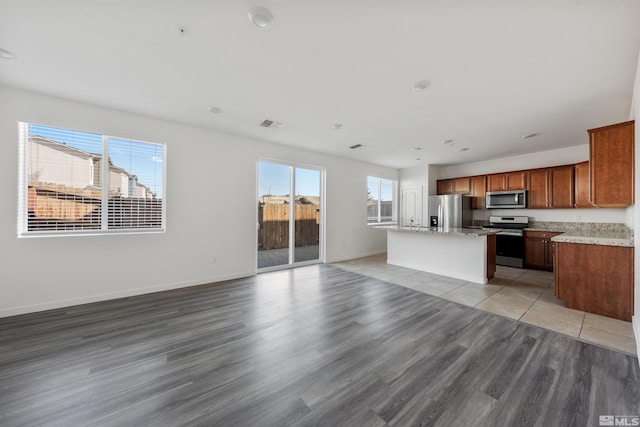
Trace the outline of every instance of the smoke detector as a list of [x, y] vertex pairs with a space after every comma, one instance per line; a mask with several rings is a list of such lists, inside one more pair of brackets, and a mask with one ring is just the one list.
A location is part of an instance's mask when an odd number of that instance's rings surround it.
[[253, 25], [261, 29], [268, 29], [271, 25], [273, 20], [273, 16], [269, 10], [263, 7], [255, 7], [249, 10], [248, 16]]

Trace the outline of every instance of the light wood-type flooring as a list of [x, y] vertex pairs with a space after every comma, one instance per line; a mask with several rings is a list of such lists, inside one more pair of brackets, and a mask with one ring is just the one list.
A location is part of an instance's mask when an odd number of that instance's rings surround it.
[[0, 319], [0, 426], [317, 426], [407, 426], [420, 425], [469, 426], [597, 426], [600, 415], [640, 415], [640, 370], [637, 357], [593, 345], [561, 334], [329, 265], [315, 265], [220, 283]]

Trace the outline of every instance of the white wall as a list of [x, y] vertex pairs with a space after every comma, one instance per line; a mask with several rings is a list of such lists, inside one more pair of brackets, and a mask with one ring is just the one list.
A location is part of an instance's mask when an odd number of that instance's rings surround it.
[[585, 136], [586, 144], [570, 147], [527, 154], [490, 160], [457, 165], [447, 166], [440, 167], [440, 179], [496, 173], [555, 166], [576, 163], [589, 160], [589, 149], [587, 133], [585, 129]]
[[[397, 170], [183, 125], [8, 88], [0, 87], [0, 142], [2, 149], [0, 160], [0, 177], [3, 184], [0, 194], [0, 317], [19, 313], [190, 285], [255, 274], [256, 266], [256, 163], [259, 158], [270, 158], [326, 167], [326, 259], [331, 262], [380, 252], [386, 250], [386, 231], [366, 227], [367, 174], [397, 180]], [[33, 238], [17, 239], [17, 182], [18, 136], [17, 121], [22, 121], [167, 144], [167, 232], [163, 234], [143, 234]]]
[[437, 195], [437, 180], [440, 179], [440, 173], [441, 175], [440, 167], [435, 165], [428, 165], [428, 186], [429, 184], [428, 193], [430, 195]]
[[[589, 144], [576, 146], [486, 161], [477, 162], [458, 165], [440, 167], [439, 172], [440, 179], [487, 174], [554, 166], [576, 163], [589, 160]], [[613, 209], [592, 208], [588, 209], [525, 209], [511, 210], [507, 209], [481, 210], [474, 210], [473, 220], [487, 220], [490, 215], [516, 215], [529, 216], [531, 221], [589, 222], [618, 223], [624, 223], [633, 228], [633, 221], [629, 219], [633, 209]]]

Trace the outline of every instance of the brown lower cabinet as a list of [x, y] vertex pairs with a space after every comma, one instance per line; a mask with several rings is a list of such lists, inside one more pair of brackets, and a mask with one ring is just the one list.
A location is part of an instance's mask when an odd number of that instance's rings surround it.
[[630, 321], [633, 314], [633, 257], [634, 249], [630, 247], [623, 247], [557, 242], [555, 246], [555, 292], [557, 297], [565, 301], [567, 308], [593, 313], [626, 321]]
[[557, 232], [539, 231], [525, 231], [525, 254], [524, 263], [526, 268], [553, 271], [554, 261], [554, 248], [555, 242], [551, 242], [551, 238], [560, 234], [562, 234]]

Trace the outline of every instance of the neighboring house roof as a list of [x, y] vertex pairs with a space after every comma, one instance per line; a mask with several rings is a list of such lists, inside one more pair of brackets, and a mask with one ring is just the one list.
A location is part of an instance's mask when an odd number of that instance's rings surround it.
[[[28, 141], [35, 143], [84, 159], [93, 159], [99, 161], [102, 159], [102, 154], [90, 153], [56, 141], [51, 140], [38, 136], [31, 136]], [[155, 196], [155, 193], [147, 186], [139, 182], [137, 176], [132, 174], [123, 168], [116, 166], [112, 163], [111, 158], [108, 159], [109, 165], [109, 169], [110, 171], [123, 174], [129, 178], [133, 178], [135, 181], [137, 186], [146, 188], [149, 192]], [[85, 190], [93, 190], [101, 188], [90, 185], [85, 188]]]
[[89, 153], [59, 142], [47, 139], [42, 137], [37, 136], [33, 136], [29, 138], [30, 142], [36, 143], [74, 156], [84, 159], [88, 159], [97, 157], [96, 154]]

